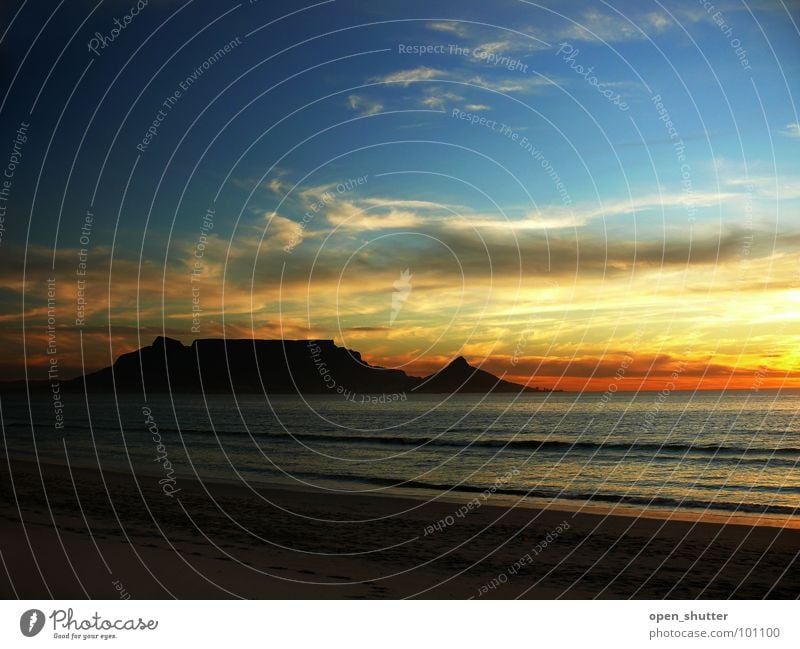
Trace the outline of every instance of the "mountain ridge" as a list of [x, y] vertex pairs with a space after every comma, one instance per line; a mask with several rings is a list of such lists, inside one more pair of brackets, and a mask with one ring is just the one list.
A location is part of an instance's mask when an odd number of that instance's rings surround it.
[[[337, 346], [332, 339], [289, 340], [285, 339], [226, 339], [218, 338], [196, 339], [189, 346], [173, 338], [158, 335], [151, 345], [120, 355], [111, 366], [61, 382], [61, 389], [68, 392], [86, 389], [90, 392], [138, 392], [157, 393], [174, 392], [300, 394], [356, 393], [369, 394], [430, 393], [542, 393], [550, 390], [529, 387], [507, 381], [470, 364], [463, 356], [458, 356], [440, 370], [426, 377], [411, 376], [400, 370], [371, 365], [362, 359], [360, 352]], [[49, 381], [18, 382], [0, 384], [0, 391], [16, 391], [26, 388], [35, 390], [51, 386]]]

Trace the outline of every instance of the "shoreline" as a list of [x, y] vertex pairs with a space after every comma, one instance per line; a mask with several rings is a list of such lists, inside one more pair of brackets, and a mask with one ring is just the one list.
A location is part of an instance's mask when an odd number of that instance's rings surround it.
[[[800, 545], [800, 529], [711, 520], [691, 521], [622, 512], [617, 508], [594, 509], [528, 502], [511, 506], [497, 494], [472, 511], [464, 512], [465, 499], [446, 496], [426, 501], [409, 494], [347, 495], [283, 485], [246, 485], [225, 481], [181, 480], [181, 492], [170, 498], [161, 492], [155, 475], [129, 473], [47, 463], [38, 464], [11, 456], [2, 458], [0, 477], [7, 483], [10, 461], [16, 502], [10, 484], [3, 484], [0, 548], [9, 573], [0, 577], [4, 597], [116, 598], [113, 581], [122, 583], [132, 598], [208, 598], [229, 597], [274, 598], [461, 598], [478, 597], [643, 598], [798, 597], [800, 585], [790, 579]], [[481, 588], [534, 550], [566, 521], [570, 527], [502, 588], [482, 593]]]
[[[628, 503], [600, 502], [583, 499], [553, 498], [505, 493], [499, 490], [491, 494], [491, 503], [482, 506], [507, 509], [520, 508], [576, 514], [630, 518], [645, 518], [667, 522], [710, 523], [722, 525], [739, 525], [749, 527], [770, 527], [784, 529], [800, 529], [800, 515], [783, 515], [774, 513], [740, 512], [721, 509], [674, 508], [664, 505], [641, 505]], [[279, 480], [253, 480], [245, 483], [255, 490], [283, 490], [312, 494], [318, 491], [328, 491], [345, 497], [366, 497], [402, 499], [417, 503], [433, 501], [460, 505], [481, 497], [481, 489], [452, 489], [446, 492], [420, 487], [391, 487], [369, 492], [350, 492], [346, 490], [335, 491], [324, 488], [316, 488], [287, 480], [283, 482]], [[204, 484], [246, 489], [242, 482], [227, 478], [212, 476], [201, 478]], [[21, 455], [0, 455], [0, 464], [7, 466], [9, 457], [19, 462], [37, 464], [31, 458]], [[71, 462], [70, 466], [74, 469], [85, 471], [98, 471], [97, 467], [87, 464]], [[103, 468], [103, 473], [119, 476], [126, 475], [124, 467]], [[67, 468], [66, 462], [47, 457], [41, 464]], [[164, 474], [154, 470], [150, 472], [139, 472], [137, 476], [159, 480]], [[201, 482], [197, 477], [180, 476], [180, 481]]]

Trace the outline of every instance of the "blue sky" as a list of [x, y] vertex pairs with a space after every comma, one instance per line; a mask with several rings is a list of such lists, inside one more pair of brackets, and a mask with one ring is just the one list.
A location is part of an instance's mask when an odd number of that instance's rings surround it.
[[[737, 3], [669, 2], [415, 2], [239, 3], [150, 0], [106, 47], [91, 53], [87, 46], [96, 34], [105, 36], [137, 3], [124, 2], [49, 4], [9, 4], [1, 9], [4, 87], [10, 87], [2, 108], [2, 129], [9, 148], [22, 121], [30, 124], [2, 242], [6, 267], [18, 273], [27, 252], [28, 278], [59, 271], [69, 275], [86, 209], [95, 213], [93, 281], [117, 286], [111, 297], [98, 292], [89, 319], [100, 331], [109, 318], [132, 331], [145, 325], [191, 340], [185, 319], [188, 289], [165, 290], [186, 277], [205, 212], [213, 203], [216, 213], [205, 263], [208, 305], [203, 333], [220, 334], [226, 321], [258, 335], [327, 334], [382, 359], [419, 357], [432, 349], [443, 358], [461, 349], [496, 356], [497, 331], [531, 317], [539, 300], [519, 292], [548, 283], [571, 288], [567, 320], [575, 325], [592, 302], [598, 280], [623, 275], [611, 289], [625, 293], [631, 268], [657, 269], [650, 281], [685, 288], [695, 280], [673, 275], [688, 263], [704, 290], [729, 292], [731, 277], [741, 279], [743, 237], [757, 233], [746, 271], [749, 284], [771, 285], [797, 256], [800, 177], [796, 9], [774, 2]], [[405, 334], [436, 330], [429, 346], [386, 342], [384, 293], [404, 267], [418, 268], [418, 307]], [[555, 331], [534, 356], [578, 348], [589, 332], [573, 325], [563, 341]], [[453, 313], [491, 316], [478, 343], [470, 331], [448, 325]], [[595, 341], [586, 354], [601, 354], [613, 319], [609, 314], [587, 338]], [[21, 303], [22, 284], [14, 277], [2, 289], [9, 312]], [[308, 304], [325, 305], [332, 291], [343, 298], [310, 318]], [[482, 296], [487, 282], [502, 288], [500, 303]], [[194, 79], [167, 110], [163, 105], [195, 72]], [[361, 176], [367, 180], [340, 193], [336, 186]], [[144, 151], [136, 149], [155, 120], [157, 125]], [[111, 262], [133, 279], [120, 284]], [[20, 322], [8, 318], [9, 337], [18, 334]], [[668, 321], [670, 295], [656, 319]], [[229, 50], [195, 74], [225, 44]], [[33, 283], [27, 294], [41, 299], [41, 287]], [[310, 208], [333, 191], [319, 212]], [[437, 321], [436, 304], [450, 313]], [[787, 299], [770, 294], [769, 305]]]

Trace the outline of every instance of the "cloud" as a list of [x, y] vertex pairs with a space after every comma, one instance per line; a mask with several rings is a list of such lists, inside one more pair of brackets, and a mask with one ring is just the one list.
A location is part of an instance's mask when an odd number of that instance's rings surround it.
[[800, 123], [787, 123], [783, 131], [781, 129], [780, 133], [788, 137], [795, 139], [800, 137]]
[[477, 228], [508, 230], [547, 230], [583, 227], [593, 221], [604, 218], [677, 208], [698, 208], [715, 206], [727, 201], [740, 200], [743, 195], [739, 192], [694, 192], [690, 194], [681, 192], [644, 195], [623, 199], [613, 200], [602, 203], [584, 203], [569, 205], [542, 205], [537, 211], [529, 213], [525, 219], [501, 220], [493, 217], [470, 219], [470, 224]]
[[448, 103], [453, 102], [459, 103], [463, 101], [463, 97], [450, 93], [445, 92], [439, 93], [428, 91], [424, 97], [420, 99], [420, 104], [426, 108], [445, 112]]
[[[588, 42], [599, 42], [614, 43], [632, 41], [639, 41], [654, 37], [680, 26], [685, 27], [701, 22], [714, 22], [713, 16], [717, 8], [707, 11], [696, 3], [680, 4], [672, 3], [676, 6], [670, 6], [668, 11], [612, 11], [604, 12], [594, 8], [583, 11], [560, 29], [556, 28], [546, 32], [540, 29], [531, 30], [538, 35], [555, 41], [572, 40]], [[744, 11], [765, 11], [774, 10], [770, 2], [760, 8], [751, 3], [748, 5], [729, 5], [722, 8], [726, 14]]]
[[[440, 282], [462, 272], [451, 256], [455, 255], [467, 273], [473, 276], [491, 272], [494, 282], [502, 283], [523, 277], [561, 276], [602, 277], [654, 269], [663, 274], [670, 267], [678, 269], [740, 261], [746, 235], [753, 234], [754, 240], [747, 243], [748, 259], [769, 259], [796, 244], [796, 239], [785, 233], [775, 239], [775, 234], [699, 225], [691, 231], [667, 230], [660, 236], [641, 237], [637, 240], [607, 240], [601, 233], [583, 229], [561, 232], [569, 223], [564, 219], [571, 218], [573, 225], [613, 213], [626, 214], [648, 209], [659, 209], [661, 204], [655, 197], [645, 197], [636, 201], [617, 201], [604, 207], [582, 206], [571, 216], [554, 208], [542, 209], [538, 216], [505, 221], [492, 214], [472, 213], [460, 206], [421, 202], [371, 198], [338, 203], [330, 209], [325, 224], [339, 229], [325, 240], [325, 252], [315, 273], [324, 278], [329, 263], [334, 268], [362, 233], [412, 232], [406, 246], [395, 237], [380, 239], [370, 235], [375, 256], [370, 259], [370, 271], [391, 271], [400, 266], [426, 270]], [[680, 204], [680, 194], [669, 197], [673, 204]], [[440, 255], [442, 250], [452, 250], [451, 254]]]
[[481, 75], [476, 75], [467, 79], [467, 82], [485, 89], [505, 94], [512, 94], [516, 93], [527, 94], [532, 94], [543, 88], [553, 85], [553, 80], [537, 76], [521, 76], [493, 79], [489, 79]]
[[445, 111], [448, 106], [455, 105], [461, 105], [465, 100], [463, 96], [453, 91], [448, 87], [444, 88], [436, 84], [432, 85], [426, 85], [423, 90], [424, 96], [420, 100], [420, 104], [430, 109]]
[[272, 171], [272, 177], [261, 181], [254, 178], [232, 178], [231, 182], [234, 186], [247, 191], [251, 191], [256, 184], [259, 183], [259, 188], [279, 196], [283, 196], [290, 190], [290, 185], [283, 180], [288, 173], [284, 170], [275, 167]]
[[267, 222], [267, 227], [262, 248], [265, 250], [276, 250], [288, 247], [294, 247], [302, 243], [305, 236], [305, 230], [299, 223], [275, 213], [265, 213], [264, 216]]
[[[698, 341], [698, 348], [744, 335], [763, 336], [764, 349], [789, 357], [772, 333], [784, 322], [799, 236], [730, 228], [689, 233], [668, 232], [661, 238], [622, 240], [588, 230], [544, 234], [540, 231], [470, 227], [492, 215], [479, 213], [458, 221], [451, 212], [468, 213], [463, 207], [431, 201], [372, 197], [337, 200], [301, 233], [295, 220], [270, 212], [225, 236], [221, 221], [205, 245], [200, 282], [192, 282], [190, 271], [198, 234], [176, 235], [167, 254], [150, 248], [141, 266], [135, 249], [126, 257], [116, 252], [110, 279], [110, 249], [92, 248], [88, 290], [91, 326], [85, 332], [86, 361], [92, 369], [110, 363], [106, 318], [112, 316], [114, 355], [137, 347], [139, 332], [146, 342], [162, 330], [184, 340], [223, 334], [232, 337], [358, 337], [360, 349], [376, 361], [426, 347], [442, 335], [442, 345], [425, 357], [446, 359], [464, 340], [489, 350], [501, 336], [504, 346], [491, 354], [497, 358], [513, 353], [519, 332], [533, 318], [537, 319], [528, 354], [513, 371], [523, 373], [541, 358], [554, 360], [578, 348], [587, 334], [593, 347], [581, 348], [577, 357], [593, 363], [620, 323], [647, 322], [654, 327], [652, 348], [659, 349], [665, 330]], [[32, 247], [28, 250], [26, 294], [28, 349], [33, 364], [45, 362], [46, 341], [36, 337], [44, 321], [45, 280], [52, 272], [52, 250]], [[9, 318], [1, 323], [0, 344], [16, 351], [21, 344], [20, 319], [12, 314], [21, 291], [22, 251], [4, 247], [0, 268]], [[392, 282], [403, 268], [411, 268], [415, 276], [413, 308], [405, 309], [403, 327], [388, 333], [383, 329]], [[59, 249], [57, 255], [59, 322], [68, 326], [75, 300], [74, 249]], [[80, 352], [75, 328], [64, 328], [59, 339], [65, 376], [79, 368]], [[200, 334], [190, 332], [192, 288], [199, 287], [203, 314]], [[300, 233], [304, 240], [289, 256], [278, 249]], [[393, 230], [413, 230], [412, 240], [375, 235]], [[747, 246], [747, 267], [742, 267], [743, 241], [752, 233], [755, 240]], [[564, 336], [550, 352], [548, 346], [555, 335]], [[347, 261], [366, 240], [370, 245]], [[608, 378], [602, 367], [594, 376]], [[332, 235], [320, 246], [323, 233]]]
[[[555, 234], [545, 237], [535, 230], [516, 232], [514, 236], [499, 230], [488, 232], [473, 230], [468, 219], [448, 223], [429, 221], [417, 230], [452, 251], [471, 275], [491, 272], [494, 282], [546, 276], [580, 276], [585, 279], [618, 274], [629, 274], [636, 267], [641, 272], [648, 268], [663, 271], [668, 268], [713, 265], [730, 260], [737, 260], [742, 248], [744, 233], [733, 229], [722, 232], [710, 232], [691, 237], [670, 236], [659, 239], [628, 240], [608, 242], [600, 235], [586, 233], [578, 236], [559, 236]], [[432, 256], [424, 249], [411, 253], [407, 250], [386, 249], [380, 263], [388, 268], [407, 263], [418, 269], [425, 268], [441, 278], [461, 273], [450, 257]], [[769, 256], [774, 252], [768, 237], [763, 237], [751, 248], [752, 258]], [[419, 258], [408, 258], [412, 253]]]
[[792, 176], [758, 175], [724, 179], [723, 182], [726, 186], [744, 189], [745, 200], [748, 192], [752, 193], [752, 198], [779, 200], [790, 200], [800, 198], [800, 177]]
[[[573, 40], [591, 42], [603, 41], [608, 43], [643, 40], [675, 27], [675, 22], [666, 12], [654, 11], [643, 13], [629, 13], [622, 15], [612, 12], [605, 13], [593, 8], [585, 11], [563, 27], [545, 35], [556, 41]], [[709, 15], [705, 12], [674, 9], [673, 14], [680, 15], [683, 22], [688, 23], [696, 22]]]
[[[691, 356], [687, 357], [642, 350], [630, 349], [623, 353], [615, 353], [599, 356], [584, 356], [573, 358], [534, 356], [515, 360], [516, 367], [512, 366], [510, 357], [495, 356], [485, 366], [488, 371], [511, 371], [515, 376], [506, 376], [509, 381], [524, 382], [533, 377], [532, 385], [556, 386], [569, 390], [605, 391], [612, 382], [619, 390], [660, 389], [670, 385], [671, 389], [731, 389], [752, 388], [756, 373], [769, 377], [769, 381], [761, 388], [774, 388], [785, 387], [785, 379], [800, 380], [800, 372], [783, 370], [779, 368], [717, 361], [712, 357]], [[623, 378], [614, 380], [624, 360], [626, 369]]]
[[286, 190], [288, 189], [288, 185], [279, 178], [273, 178], [265, 182], [267, 188], [271, 191], [276, 194], [280, 195], [285, 194]]
[[443, 209], [462, 210], [467, 209], [462, 206], [452, 206], [437, 202], [418, 200], [399, 199], [372, 197], [368, 197], [359, 200], [360, 204], [372, 206], [403, 208], [422, 210], [436, 210], [440, 211]]
[[398, 209], [389, 204], [380, 207], [389, 208], [378, 212], [370, 211], [371, 208], [363, 209], [350, 202], [341, 202], [332, 208], [327, 215], [327, 221], [335, 227], [359, 232], [384, 230], [417, 228], [424, 223], [424, 218], [419, 216], [415, 211]]
[[362, 96], [353, 94], [348, 96], [348, 107], [352, 110], [357, 112], [361, 115], [373, 115], [381, 112], [384, 108], [383, 104], [377, 101], [367, 99]]
[[647, 22], [658, 31], [662, 31], [672, 25], [672, 21], [666, 14], [658, 12], [652, 12], [646, 15]]
[[746, 164], [718, 156], [712, 160], [711, 169], [722, 186], [736, 189], [743, 200], [763, 199], [778, 200], [790, 200], [800, 198], [800, 176], [780, 175], [775, 172], [774, 165], [758, 161], [751, 160]]
[[420, 66], [416, 68], [398, 71], [379, 76], [372, 77], [371, 81], [380, 83], [395, 84], [401, 86], [408, 86], [414, 82], [423, 81], [439, 78], [446, 78], [447, 74], [443, 71], [438, 69], [425, 66]]
[[476, 46], [476, 51], [483, 53], [486, 55], [494, 55], [496, 56], [505, 54], [511, 51], [514, 51], [518, 49], [510, 39], [506, 39], [502, 40], [498, 40], [485, 42]]
[[438, 81], [464, 84], [458, 91], [466, 91], [472, 86], [505, 94], [533, 94], [553, 84], [553, 80], [535, 75], [527, 74], [516, 74], [504, 77], [493, 73], [491, 79], [485, 75], [462, 70], [442, 70], [423, 66], [417, 68], [399, 71], [380, 76], [370, 78], [371, 82], [392, 84], [407, 87], [417, 82], [426, 82], [420, 104], [428, 108], [443, 109], [447, 103], [461, 103], [465, 98], [453, 89], [452, 84], [442, 84], [443, 88], [435, 84]]
[[[455, 36], [468, 44], [473, 52], [485, 52], [486, 54], [501, 55], [513, 52], [518, 53], [527, 53], [547, 48], [547, 44], [534, 35], [531, 30], [510, 30], [494, 27], [449, 21], [438, 21], [427, 24], [428, 29], [445, 33]], [[464, 57], [476, 63], [484, 63], [478, 56]], [[531, 31], [526, 35], [525, 31]]]
[[441, 98], [434, 96], [429, 96], [421, 99], [421, 104], [427, 108], [444, 111], [445, 106], [444, 102]]
[[506, 94], [518, 93], [529, 94], [548, 86], [552, 85], [552, 81], [542, 77], [531, 76], [525, 77], [521, 76], [490, 80], [483, 76], [478, 75], [470, 78], [468, 82], [485, 89]]
[[559, 39], [591, 41], [601, 40], [607, 42], [634, 40], [645, 38], [645, 34], [633, 24], [622, 18], [615, 15], [602, 13], [594, 8], [585, 12], [578, 20], [561, 30], [559, 34]]
[[470, 33], [469, 27], [463, 23], [452, 21], [439, 21], [435, 22], [431, 22], [427, 23], [427, 28], [436, 31], [452, 34], [461, 38], [467, 38]]

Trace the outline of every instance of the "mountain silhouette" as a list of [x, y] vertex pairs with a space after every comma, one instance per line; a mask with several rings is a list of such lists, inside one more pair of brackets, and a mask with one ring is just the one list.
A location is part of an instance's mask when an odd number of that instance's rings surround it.
[[[437, 393], [542, 392], [540, 388], [531, 388], [506, 381], [471, 365], [461, 355], [439, 371], [427, 377], [410, 376], [401, 370], [373, 366], [363, 360], [359, 352], [335, 345], [333, 340], [198, 339], [188, 346], [178, 340], [159, 336], [148, 346], [120, 356], [112, 366], [60, 383], [64, 391], [87, 390], [91, 392], [123, 392], [172, 393], [201, 392], [211, 393], [326, 394], [335, 393], [344, 394]], [[0, 391], [15, 391], [25, 387], [24, 381], [0, 385]], [[31, 381], [27, 387], [33, 390], [50, 386], [47, 381]]]
[[443, 393], [471, 393], [541, 391], [535, 388], [529, 388], [503, 380], [490, 373], [470, 365], [463, 356], [459, 356], [443, 369], [436, 373], [424, 379], [416, 391], [420, 392]]

